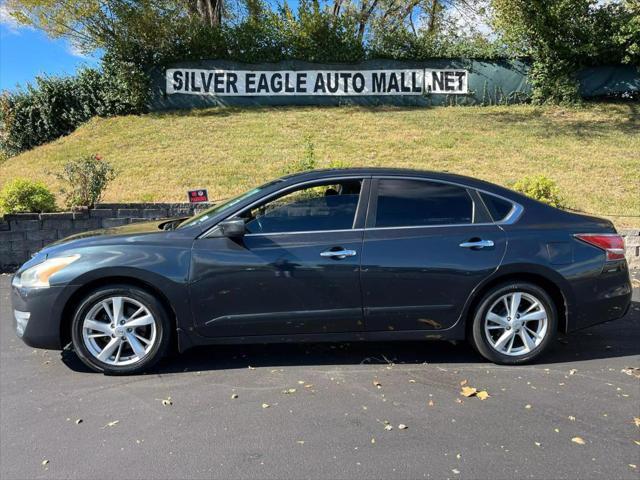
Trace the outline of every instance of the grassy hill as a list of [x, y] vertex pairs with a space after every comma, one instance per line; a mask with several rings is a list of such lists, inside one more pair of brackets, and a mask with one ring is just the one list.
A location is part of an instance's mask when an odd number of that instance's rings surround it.
[[[208, 187], [211, 199], [227, 197], [280, 175], [286, 164], [304, 155], [306, 139], [313, 143], [318, 166], [325, 167], [335, 162], [348, 166], [397, 166], [449, 171], [474, 176], [507, 186], [526, 175], [543, 174], [556, 180], [570, 207], [602, 215], [640, 215], [640, 104], [596, 104], [581, 109], [523, 106], [509, 107], [389, 108], [339, 107], [317, 108], [223, 108], [92, 120], [69, 136], [9, 159], [0, 164], [0, 185], [14, 177], [41, 178], [57, 191], [59, 187], [56, 179], [48, 173], [59, 169], [66, 159], [97, 152], [117, 168], [119, 175], [106, 193], [104, 201], [185, 201], [187, 189]], [[639, 226], [640, 218], [612, 217], [618, 226]]]

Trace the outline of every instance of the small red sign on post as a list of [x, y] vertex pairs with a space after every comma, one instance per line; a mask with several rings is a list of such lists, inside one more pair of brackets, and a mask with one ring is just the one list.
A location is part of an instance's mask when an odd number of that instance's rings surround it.
[[188, 191], [189, 202], [192, 203], [197, 203], [206, 202], [208, 201], [208, 197], [207, 190], [205, 189], [198, 189], [200, 190], [196, 190]]

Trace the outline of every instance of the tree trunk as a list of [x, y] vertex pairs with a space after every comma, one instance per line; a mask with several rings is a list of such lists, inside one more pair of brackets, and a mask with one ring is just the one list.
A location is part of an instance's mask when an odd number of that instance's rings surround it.
[[359, 17], [358, 39], [361, 41], [363, 38], [365, 30], [371, 16], [377, 5], [378, 0], [372, 0], [370, 5], [367, 5], [366, 1], [363, 1]]
[[217, 27], [221, 25], [222, 17], [223, 0], [189, 0], [189, 9], [193, 15], [194, 14], [198, 16], [211, 27]]

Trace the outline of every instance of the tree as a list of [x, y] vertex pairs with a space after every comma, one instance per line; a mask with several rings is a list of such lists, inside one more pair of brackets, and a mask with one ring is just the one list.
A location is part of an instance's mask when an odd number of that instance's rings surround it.
[[171, 0], [136, 0], [132, 1], [122, 0], [7, 0], [6, 2], [10, 15], [19, 22], [42, 30], [53, 37], [66, 37], [86, 51], [107, 47], [110, 43], [122, 40], [122, 36], [132, 30], [141, 30], [134, 25], [139, 24], [152, 33], [169, 19], [185, 17], [185, 4]]
[[581, 67], [600, 64], [625, 63], [640, 65], [640, 8], [636, 0], [613, 3], [602, 3], [595, 0], [493, 0], [495, 26], [514, 55], [532, 58], [530, 78], [533, 88], [533, 99], [538, 102], [569, 103], [579, 101], [579, 88], [575, 75]]

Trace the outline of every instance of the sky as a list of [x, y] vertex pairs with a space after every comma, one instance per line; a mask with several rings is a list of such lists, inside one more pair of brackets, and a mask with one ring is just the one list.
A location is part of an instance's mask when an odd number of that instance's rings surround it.
[[17, 85], [25, 86], [28, 82], [32, 82], [37, 75], [45, 74], [52, 75], [70, 75], [83, 65], [93, 66], [98, 63], [97, 59], [84, 56], [75, 50], [66, 40], [58, 39], [54, 40], [50, 39], [43, 33], [32, 28], [26, 28], [15, 24], [6, 13], [4, 5], [0, 5], [0, 90], [15, 90]]

